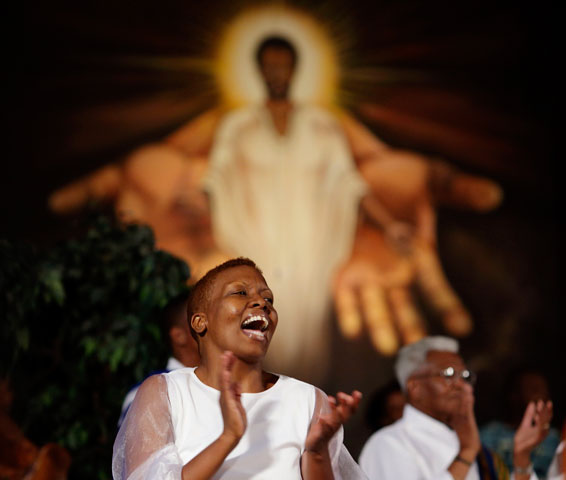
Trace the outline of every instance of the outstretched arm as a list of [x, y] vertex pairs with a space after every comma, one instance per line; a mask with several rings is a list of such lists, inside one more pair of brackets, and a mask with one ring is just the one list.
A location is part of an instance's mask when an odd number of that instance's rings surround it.
[[187, 156], [206, 156], [212, 147], [215, 133], [218, 126], [225, 112], [222, 108], [214, 108], [203, 113], [180, 128], [171, 134], [165, 139], [165, 143], [175, 148]]
[[87, 176], [73, 182], [62, 187], [51, 194], [48, 199], [49, 208], [54, 212], [60, 214], [66, 214], [78, 210], [83, 207], [90, 201], [103, 201], [111, 199], [115, 197], [120, 187], [122, 180], [122, 174], [119, 166], [115, 165], [108, 165], [97, 170]]
[[[310, 426], [305, 443], [305, 450], [301, 458], [301, 471], [303, 479], [307, 480], [326, 479], [334, 479], [329, 449], [329, 442], [342, 425], [354, 414], [358, 407], [362, 395], [359, 391], [355, 391], [350, 395], [340, 392], [335, 397], [317, 397], [317, 411]], [[326, 401], [326, 405], [321, 404]]]

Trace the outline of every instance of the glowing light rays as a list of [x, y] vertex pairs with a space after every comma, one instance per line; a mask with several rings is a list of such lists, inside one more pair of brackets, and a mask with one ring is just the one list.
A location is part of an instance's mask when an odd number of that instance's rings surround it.
[[255, 50], [262, 39], [270, 35], [278, 35], [288, 38], [298, 50], [299, 61], [290, 94], [292, 99], [298, 102], [313, 102], [323, 104], [331, 104], [335, 99], [338, 84], [339, 70], [336, 50], [330, 38], [322, 26], [309, 15], [297, 9], [288, 6], [273, 5], [246, 9], [233, 19], [222, 34], [217, 51], [217, 64], [215, 75], [222, 98], [229, 105], [233, 106], [262, 101], [265, 96], [265, 89], [255, 62]]

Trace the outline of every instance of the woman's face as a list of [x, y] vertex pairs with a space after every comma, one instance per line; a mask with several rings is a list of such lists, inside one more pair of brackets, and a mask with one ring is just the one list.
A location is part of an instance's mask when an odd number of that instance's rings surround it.
[[218, 274], [215, 280], [206, 314], [207, 322], [207, 332], [204, 339], [207, 344], [219, 351], [230, 350], [239, 358], [250, 360], [257, 360], [264, 357], [277, 325], [278, 318], [277, 313], [273, 305], [273, 294], [267, 285], [264, 278], [255, 268], [247, 266], [238, 266], [226, 270]]

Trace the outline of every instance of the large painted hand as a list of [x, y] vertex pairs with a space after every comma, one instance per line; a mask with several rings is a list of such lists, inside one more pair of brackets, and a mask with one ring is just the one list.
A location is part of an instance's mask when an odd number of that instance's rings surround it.
[[322, 413], [315, 418], [309, 429], [305, 444], [305, 450], [309, 452], [321, 453], [326, 451], [329, 442], [332, 437], [338, 430], [355, 412], [363, 395], [358, 391], [353, 391], [351, 395], [342, 392], [338, 392], [336, 397], [328, 396], [328, 408], [326, 413]]
[[415, 278], [415, 272], [412, 260], [392, 247], [381, 231], [368, 225], [363, 225], [358, 229], [352, 256], [337, 273], [334, 280], [333, 293], [339, 327], [345, 338], [357, 338], [366, 331], [375, 349], [385, 355], [393, 355], [397, 350], [400, 343], [409, 343], [420, 339], [425, 333], [422, 319], [416, 308], [409, 289]]
[[232, 380], [232, 369], [236, 359], [234, 353], [227, 351], [222, 354], [222, 369], [220, 375], [220, 382], [221, 392], [219, 400], [224, 424], [223, 435], [232, 439], [237, 443], [243, 435], [247, 426], [247, 416], [241, 402], [241, 392], [239, 384]]
[[111, 164], [97, 170], [82, 178], [76, 180], [66, 185], [51, 193], [48, 199], [48, 205], [50, 210], [57, 214], [66, 214], [77, 211], [91, 203], [101, 203], [114, 200], [118, 194], [124, 182], [122, 171], [120, 166]]
[[503, 198], [503, 190], [497, 183], [487, 178], [468, 174], [462, 172], [443, 161], [431, 161], [429, 165], [429, 190], [435, 204], [443, 205], [481, 212], [487, 212], [499, 206]]
[[396, 250], [404, 255], [411, 255], [413, 248], [413, 241], [415, 233], [415, 229], [408, 223], [404, 222], [395, 221], [385, 227], [385, 235], [387, 239]]

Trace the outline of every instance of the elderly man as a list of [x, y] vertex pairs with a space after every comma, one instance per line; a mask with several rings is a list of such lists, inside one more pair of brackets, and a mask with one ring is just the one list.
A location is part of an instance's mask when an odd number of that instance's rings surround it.
[[[395, 367], [398, 380], [406, 395], [407, 401], [402, 418], [392, 425], [377, 432], [366, 443], [361, 453], [360, 464], [370, 479], [411, 479], [474, 480], [482, 478], [509, 478], [505, 465], [481, 445], [473, 408], [474, 402], [473, 385], [475, 377], [467, 368], [462, 358], [458, 353], [458, 342], [446, 337], [427, 337], [420, 341], [404, 347], [399, 353]], [[519, 480], [535, 478], [530, 460], [530, 453], [546, 436], [552, 414], [552, 402], [530, 403], [514, 438], [514, 479]]]

